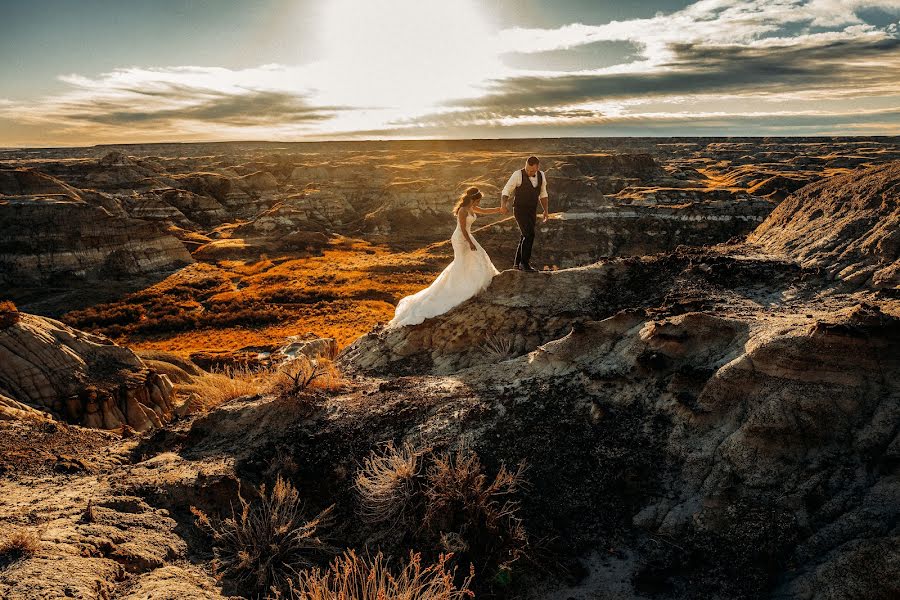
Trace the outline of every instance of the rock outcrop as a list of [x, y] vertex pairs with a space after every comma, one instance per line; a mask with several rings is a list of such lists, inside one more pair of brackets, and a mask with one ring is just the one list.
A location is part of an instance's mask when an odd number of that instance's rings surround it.
[[770, 252], [782, 254], [809, 268], [823, 268], [835, 279], [876, 288], [900, 289], [900, 160], [873, 168], [856, 171], [805, 187], [784, 201], [748, 239]]
[[57, 196], [0, 196], [0, 282], [7, 286], [24, 286], [63, 280], [67, 278], [90, 279], [99, 276], [113, 276], [134, 275], [175, 269], [194, 262], [184, 245], [176, 238], [164, 232], [154, 223], [111, 214], [107, 210], [84, 201]]
[[21, 313], [17, 322], [0, 330], [0, 396], [12, 400], [18, 404], [3, 403], [6, 409], [23, 410], [18, 403], [46, 413], [60, 420], [95, 428], [116, 429], [126, 425], [138, 431], [145, 431], [162, 425], [171, 417], [174, 401], [172, 384], [168, 377], [151, 370], [129, 349], [113, 344], [110, 340], [71, 328], [56, 320]]
[[30, 168], [18, 168], [16, 169], [0, 169], [0, 196], [22, 196], [39, 195], [64, 196], [73, 200], [81, 200], [79, 191], [56, 178]]

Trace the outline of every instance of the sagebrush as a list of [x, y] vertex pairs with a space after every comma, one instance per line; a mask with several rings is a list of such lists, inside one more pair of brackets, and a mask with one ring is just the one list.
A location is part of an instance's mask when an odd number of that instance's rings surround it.
[[333, 507], [327, 508], [311, 519], [307, 519], [298, 491], [280, 475], [270, 492], [261, 487], [259, 498], [251, 503], [238, 494], [239, 511], [232, 508], [232, 515], [222, 520], [213, 519], [195, 507], [191, 507], [197, 523], [211, 538], [214, 556], [213, 567], [219, 577], [257, 594], [264, 594], [272, 590], [286, 590], [290, 578], [300, 571], [311, 567], [333, 549], [321, 536], [321, 531], [329, 526]]
[[327, 571], [315, 569], [301, 573], [291, 585], [291, 599], [296, 600], [460, 600], [475, 597], [469, 588], [472, 578], [471, 571], [459, 586], [455, 584], [456, 571], [447, 566], [451, 556], [442, 554], [434, 564], [423, 566], [420, 554], [411, 553], [408, 561], [398, 573], [393, 573], [382, 553], [378, 553], [374, 559], [362, 558], [351, 550], [335, 560]]

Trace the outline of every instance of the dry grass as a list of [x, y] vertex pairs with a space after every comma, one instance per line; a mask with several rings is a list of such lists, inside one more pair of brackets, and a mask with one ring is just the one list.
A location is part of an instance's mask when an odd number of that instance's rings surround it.
[[519, 505], [514, 496], [524, 487], [524, 462], [513, 472], [502, 465], [493, 480], [487, 476], [477, 454], [469, 449], [462, 449], [455, 453], [447, 453], [436, 458], [427, 473], [427, 483], [424, 492], [426, 503], [424, 522], [426, 528], [439, 536], [446, 549], [463, 553], [473, 563], [493, 572], [494, 578], [508, 573], [513, 563], [526, 555], [529, 541], [522, 522], [518, 515]]
[[355, 478], [355, 488], [359, 497], [360, 513], [361, 518], [371, 524], [387, 523], [393, 525], [405, 522], [412, 518], [421, 494], [421, 477], [423, 466], [422, 456], [428, 451], [423, 449], [415, 449], [411, 444], [405, 444], [399, 448], [390, 443], [379, 453], [373, 453], [365, 459]]
[[118, 302], [98, 305], [66, 314], [62, 320], [78, 328], [98, 331], [132, 347], [183, 353], [198, 351], [230, 351], [246, 346], [279, 342], [289, 336], [313, 331], [319, 336], [332, 337], [343, 347], [371, 329], [377, 322], [390, 320], [398, 299], [428, 285], [446, 261], [447, 255], [425, 252], [401, 253], [355, 240], [343, 240], [330, 243], [322, 256], [306, 257], [275, 256], [258, 261], [221, 261], [216, 264], [198, 263], [185, 268], [147, 289], [128, 295]]
[[278, 367], [253, 369], [248, 366], [228, 366], [192, 377], [190, 383], [179, 383], [174, 387], [179, 395], [188, 399], [181, 410], [181, 414], [196, 414], [208, 411], [226, 402], [241, 397], [262, 394], [274, 394], [280, 397], [295, 397], [306, 391], [312, 390], [328, 392], [337, 392], [346, 389], [347, 382], [332, 361], [325, 359], [311, 360], [301, 356]]
[[310, 360], [301, 355], [270, 372], [267, 391], [282, 397], [295, 397], [308, 389], [312, 389], [331, 392], [342, 391], [348, 384], [332, 361], [325, 359]]
[[320, 530], [328, 526], [333, 506], [329, 507], [310, 520], [306, 520], [299, 494], [291, 484], [279, 476], [270, 493], [263, 486], [258, 500], [251, 504], [239, 495], [240, 512], [232, 511], [231, 517], [217, 522], [195, 507], [190, 507], [199, 527], [208, 533], [212, 540], [214, 555], [213, 566], [218, 576], [256, 594], [264, 594], [272, 590], [286, 591], [290, 579], [298, 572], [313, 566], [314, 560], [332, 549], [319, 536]]
[[328, 570], [323, 572], [317, 569], [301, 573], [291, 588], [291, 599], [296, 600], [461, 600], [475, 596], [468, 588], [472, 578], [471, 573], [458, 588], [454, 583], [455, 571], [448, 568], [447, 564], [451, 556], [443, 556], [434, 564], [423, 568], [420, 554], [411, 553], [409, 561], [399, 573], [393, 574], [381, 552], [373, 559], [361, 558], [352, 551], [348, 552], [336, 559]]
[[358, 471], [355, 480], [361, 518], [370, 524], [382, 526], [385, 532], [406, 532], [419, 547], [431, 547], [455, 554], [454, 562], [466, 567], [473, 565], [478, 568], [480, 585], [508, 584], [513, 565], [521, 558], [529, 556], [529, 537], [518, 514], [519, 506], [516, 497], [524, 488], [524, 464], [512, 471], [501, 465], [494, 478], [488, 476], [477, 454], [469, 449], [437, 455], [426, 449], [417, 449], [408, 445], [398, 448], [389, 444], [384, 450], [370, 454]]
[[0, 567], [7, 565], [22, 559], [30, 557], [37, 553], [40, 548], [40, 541], [38, 537], [34, 532], [22, 529], [17, 529], [3, 537], [0, 543]]
[[488, 334], [482, 347], [486, 354], [497, 361], [503, 361], [513, 357], [513, 341], [511, 337], [507, 336], [503, 336], [496, 334]]
[[12, 301], [4, 300], [0, 302], [0, 329], [5, 329], [17, 323], [20, 319], [20, 314]]
[[179, 394], [188, 397], [187, 404], [183, 410], [184, 414], [194, 414], [208, 411], [226, 402], [239, 397], [254, 395], [267, 392], [269, 388], [270, 371], [254, 371], [244, 365], [243, 367], [228, 367], [210, 372], [194, 378], [192, 383], [176, 386]]

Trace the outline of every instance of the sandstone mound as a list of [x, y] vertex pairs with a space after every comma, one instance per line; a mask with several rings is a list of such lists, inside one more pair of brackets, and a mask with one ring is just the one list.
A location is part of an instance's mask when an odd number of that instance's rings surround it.
[[[97, 428], [114, 429], [127, 425], [141, 432], [160, 426], [170, 418], [173, 407], [172, 384], [168, 377], [152, 371], [129, 349], [115, 345], [110, 340], [71, 328], [56, 320], [21, 313], [18, 321], [0, 330], [0, 396], [46, 413], [66, 422]], [[6, 410], [26, 410], [16, 404], [3, 402]]]
[[838, 176], [806, 186], [788, 198], [749, 236], [748, 241], [761, 245], [768, 251], [788, 256], [805, 267], [822, 268], [833, 278], [852, 283], [863, 284], [879, 289], [900, 287], [900, 160], [891, 163]]
[[774, 200], [781, 201], [790, 194], [810, 183], [810, 180], [789, 177], [781, 175], [774, 175], [763, 180], [749, 187], [747, 191], [751, 194], [759, 196], [765, 196]]
[[123, 153], [118, 151], [110, 151], [98, 160], [98, 165], [104, 167], [132, 167], [137, 166], [137, 163], [132, 159]]

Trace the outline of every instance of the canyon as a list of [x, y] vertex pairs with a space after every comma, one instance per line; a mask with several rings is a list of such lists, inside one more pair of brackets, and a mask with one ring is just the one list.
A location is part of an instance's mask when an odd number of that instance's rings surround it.
[[[197, 515], [226, 520], [243, 501], [256, 507], [279, 480], [296, 487], [307, 515], [330, 514], [325, 533], [331, 552], [313, 562], [321, 569], [342, 550], [380, 551], [399, 565], [413, 548], [432, 563], [448, 552], [479, 598], [892, 598], [900, 594], [900, 277], [900, 147], [896, 138], [628, 139], [594, 139], [302, 144], [202, 144], [4, 151], [0, 157], [0, 279], [0, 410], [0, 533], [25, 532], [36, 539], [33, 553], [13, 560], [0, 556], [0, 597], [165, 598], [256, 597], [268, 593], [217, 569], [220, 551]], [[493, 207], [506, 176], [537, 152], [549, 179], [552, 217], [539, 232], [534, 274], [506, 268], [517, 238], [514, 223], [504, 216], [479, 218], [475, 233], [501, 270], [485, 291], [438, 317], [410, 327], [385, 328], [397, 299], [428, 284], [450, 259], [451, 204], [462, 188], [477, 184]], [[475, 481], [494, 481], [508, 519], [501, 528], [459, 516], [452, 501], [443, 520], [418, 522], [418, 503], [389, 521], [373, 519], [359, 479], [381, 457], [402, 458], [404, 452], [419, 458], [421, 476], [433, 477], [445, 456], [477, 455]], [[237, 381], [245, 385], [214, 403], [207, 396]]]

